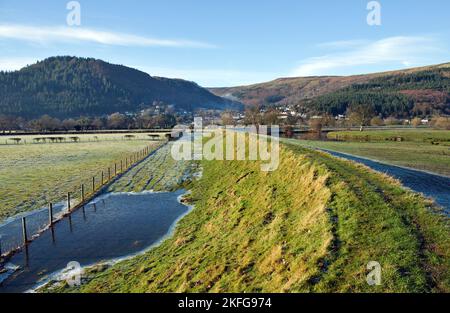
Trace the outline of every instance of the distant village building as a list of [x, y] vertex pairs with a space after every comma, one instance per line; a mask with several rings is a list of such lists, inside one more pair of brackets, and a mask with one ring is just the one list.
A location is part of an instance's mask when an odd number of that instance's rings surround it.
[[245, 115], [243, 114], [237, 114], [232, 116], [233, 120], [238, 121], [239, 121], [243, 119], [244, 119]]

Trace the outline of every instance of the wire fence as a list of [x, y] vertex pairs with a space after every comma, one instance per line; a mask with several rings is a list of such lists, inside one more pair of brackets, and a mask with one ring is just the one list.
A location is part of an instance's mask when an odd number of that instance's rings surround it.
[[137, 152], [132, 153], [108, 166], [103, 167], [89, 177], [87, 177], [80, 182], [79, 188], [68, 190], [65, 196], [56, 198], [45, 207], [31, 212], [24, 213], [8, 219], [4, 223], [0, 224], [0, 257], [8, 257], [16, 252], [36, 238], [44, 231], [63, 218], [69, 215], [77, 209], [82, 207], [103, 191], [105, 187], [109, 185], [135, 165], [146, 158], [152, 151], [152, 146], [148, 146]]

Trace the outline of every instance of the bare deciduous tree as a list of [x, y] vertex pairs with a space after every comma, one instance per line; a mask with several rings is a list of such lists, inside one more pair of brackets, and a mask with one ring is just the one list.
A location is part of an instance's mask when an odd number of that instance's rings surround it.
[[365, 126], [369, 125], [369, 123], [371, 119], [375, 114], [375, 113], [371, 105], [361, 104], [358, 105], [354, 105], [348, 108], [347, 112], [350, 122], [360, 127], [360, 131], [363, 131], [364, 127]]

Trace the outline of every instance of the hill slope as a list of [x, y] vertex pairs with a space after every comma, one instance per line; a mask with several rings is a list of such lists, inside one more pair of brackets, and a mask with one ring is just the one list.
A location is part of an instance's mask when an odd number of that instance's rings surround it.
[[177, 109], [191, 111], [200, 108], [221, 109], [237, 105], [214, 94], [192, 82], [176, 79], [153, 77], [143, 72], [120, 65], [113, 65], [100, 60], [71, 57], [53, 57], [14, 72], [0, 72], [0, 114], [9, 114], [28, 118], [47, 114], [57, 117], [76, 117], [82, 115], [101, 115], [115, 112], [136, 111], [147, 105], [151, 105], [155, 101], [162, 101], [168, 104], [174, 104]]
[[348, 105], [355, 103], [372, 104], [377, 112], [383, 115], [414, 115], [438, 113], [450, 114], [450, 63], [440, 65], [416, 68], [406, 70], [342, 77], [334, 76], [312, 77], [282, 78], [269, 82], [247, 86], [224, 88], [213, 88], [209, 90], [217, 95], [236, 99], [250, 105], [257, 104], [280, 106], [302, 106], [311, 112], [328, 112], [334, 114], [344, 113]]

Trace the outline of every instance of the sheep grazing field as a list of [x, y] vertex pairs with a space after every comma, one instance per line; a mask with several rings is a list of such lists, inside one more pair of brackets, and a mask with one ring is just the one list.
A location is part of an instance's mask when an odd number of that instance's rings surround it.
[[[88, 191], [92, 186], [92, 177], [95, 176], [98, 185], [101, 179], [101, 172], [104, 171], [105, 179], [109, 168], [113, 171], [114, 163], [118, 163], [122, 160], [150, 145], [155, 148], [160, 145], [163, 141], [152, 141], [148, 134], [140, 133], [138, 134], [127, 134], [135, 137], [127, 137], [123, 134], [68, 135], [54, 136], [67, 138], [60, 141], [47, 139], [38, 143], [33, 143], [33, 138], [42, 137], [48, 138], [53, 136], [30, 136], [14, 137], [22, 140], [17, 144], [0, 145], [0, 222], [19, 213], [36, 209], [46, 206], [50, 202], [64, 201], [68, 191], [72, 193], [74, 198], [79, 196], [81, 184], [85, 184]], [[9, 137], [0, 137], [3, 142], [8, 141]], [[78, 140], [72, 140], [68, 137], [78, 137]]]

